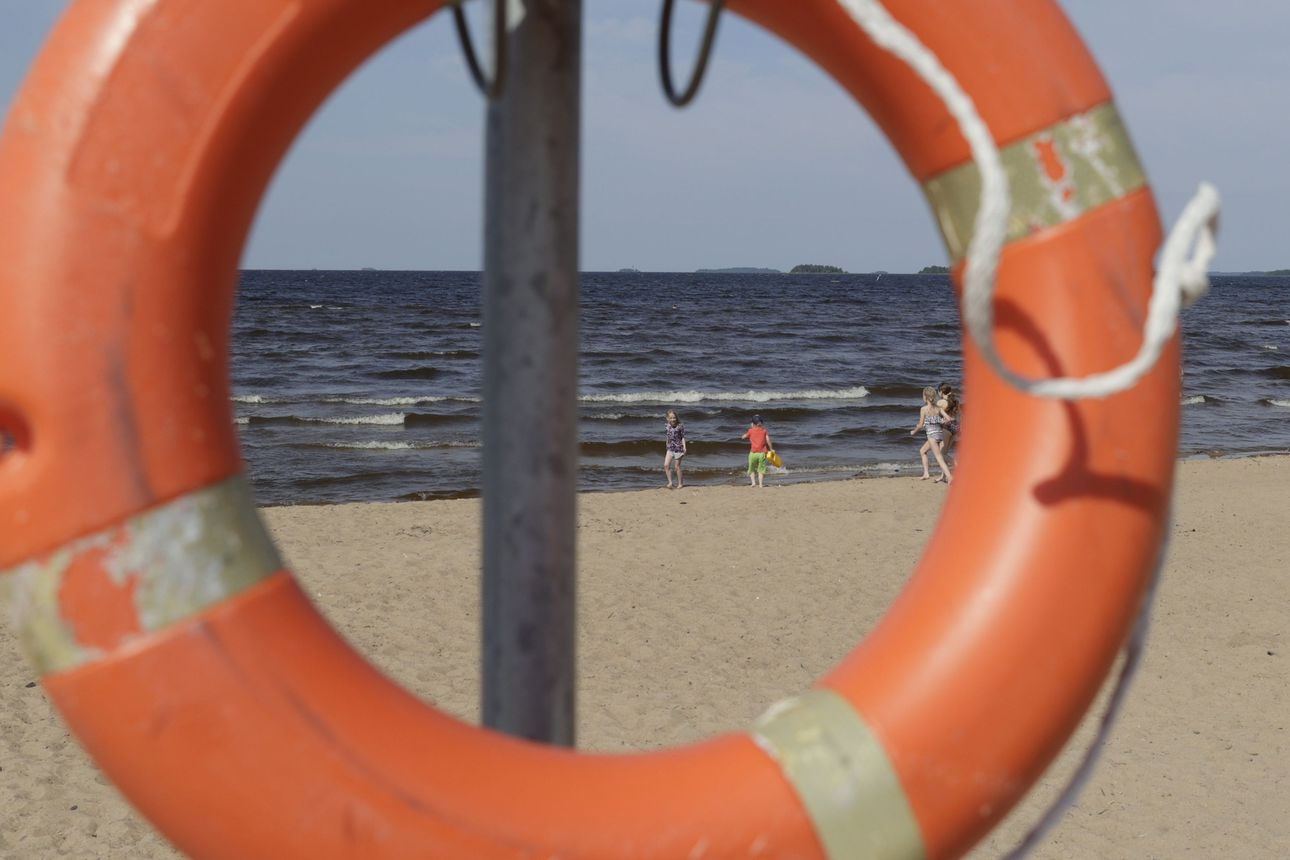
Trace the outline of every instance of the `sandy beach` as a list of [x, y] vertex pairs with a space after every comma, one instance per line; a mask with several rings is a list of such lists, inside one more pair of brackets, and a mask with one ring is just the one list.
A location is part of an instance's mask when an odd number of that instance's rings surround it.
[[[732, 486], [590, 494], [579, 499], [579, 746], [604, 751], [661, 747], [748, 726], [770, 703], [808, 687], [871, 628], [900, 588], [936, 520], [946, 488], [910, 478], [885, 478], [751, 489]], [[1181, 463], [1172, 543], [1144, 663], [1103, 759], [1077, 805], [1033, 856], [1040, 858], [1284, 858], [1290, 850], [1290, 641], [1290, 529], [1286, 529], [1290, 456]], [[317, 602], [352, 642], [400, 683], [455, 715], [477, 719], [479, 500], [441, 502], [269, 508], [264, 515], [289, 561]], [[122, 800], [69, 738], [6, 630], [0, 646], [0, 858], [163, 858], [177, 855]], [[1040, 785], [972, 856], [996, 857], [1018, 841], [1077, 761], [1099, 716], [1096, 709]]]

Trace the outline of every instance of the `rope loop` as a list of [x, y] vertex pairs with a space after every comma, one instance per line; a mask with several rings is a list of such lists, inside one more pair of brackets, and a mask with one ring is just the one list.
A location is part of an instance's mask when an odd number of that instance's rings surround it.
[[488, 101], [496, 101], [503, 93], [507, 64], [507, 19], [506, 10], [507, 0], [494, 0], [493, 21], [493, 37], [495, 60], [492, 80], [486, 79], [476, 52], [466, 16], [462, 7], [462, 2], [456, 2], [451, 5], [456, 32], [468, 69], [477, 87]]
[[677, 108], [685, 107], [694, 99], [703, 80], [711, 54], [721, 13], [727, 0], [711, 0], [699, 51], [690, 80], [683, 92], [678, 95], [673, 82], [670, 57], [671, 24], [675, 0], [663, 0], [659, 33], [658, 52], [661, 83], [666, 99]]
[[[1177, 329], [1178, 312], [1209, 291], [1208, 267], [1215, 253], [1220, 207], [1218, 191], [1204, 182], [1186, 207], [1164, 243], [1151, 294], [1141, 348], [1131, 360], [1111, 370], [1078, 377], [1039, 379], [1025, 377], [1007, 368], [997, 351], [993, 334], [993, 302], [999, 257], [1005, 240], [1007, 219], [1011, 206], [1011, 194], [997, 146], [970, 97], [938, 59], [912, 32], [895, 20], [877, 0], [837, 0], [863, 31], [878, 45], [901, 59], [935, 91], [957, 122], [982, 178], [981, 198], [964, 267], [963, 314], [968, 332], [991, 368], [1013, 388], [1036, 397], [1068, 400], [1100, 398], [1131, 388], [1152, 368]], [[1194, 257], [1186, 258], [1194, 245]]]
[[[1149, 300], [1141, 347], [1133, 358], [1113, 369], [1080, 377], [1063, 377], [1036, 379], [1021, 376], [1005, 366], [996, 351], [993, 339], [993, 270], [988, 281], [969, 271], [964, 288], [964, 313], [970, 333], [995, 371], [1014, 388], [1040, 398], [1073, 400], [1105, 397], [1131, 388], [1152, 369], [1177, 329], [1179, 312], [1209, 292], [1208, 267], [1214, 256], [1220, 211], [1220, 200], [1217, 190], [1210, 183], [1201, 183], [1196, 193], [1185, 207], [1163, 245]], [[1194, 248], [1194, 254], [1188, 259], [1188, 251]]]

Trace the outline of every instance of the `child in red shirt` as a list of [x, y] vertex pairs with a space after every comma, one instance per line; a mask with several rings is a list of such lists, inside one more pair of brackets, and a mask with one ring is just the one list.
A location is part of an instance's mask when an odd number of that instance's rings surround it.
[[750, 486], [764, 487], [764, 477], [766, 470], [767, 454], [773, 447], [769, 432], [764, 428], [762, 419], [760, 415], [754, 415], [749, 428], [740, 438], [750, 440], [751, 448], [748, 459], [748, 475], [750, 482]]

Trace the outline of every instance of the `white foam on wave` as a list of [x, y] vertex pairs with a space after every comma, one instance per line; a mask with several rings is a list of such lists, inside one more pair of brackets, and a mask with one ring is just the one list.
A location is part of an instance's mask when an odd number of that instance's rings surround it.
[[386, 398], [336, 395], [320, 397], [305, 395], [288, 398], [275, 398], [254, 394], [247, 395], [235, 395], [230, 399], [236, 403], [252, 405], [307, 403], [340, 403], [352, 405], [385, 406], [408, 406], [437, 403], [446, 401], [470, 403], [478, 403], [481, 398], [459, 396], [455, 397], [426, 395], [422, 396], [403, 396]]
[[1273, 351], [1279, 351], [1279, 347], [1275, 345], [1269, 344], [1265, 344], [1261, 346], [1264, 350]]
[[1267, 401], [1270, 405], [1283, 408], [1290, 408], [1290, 400], [1282, 399], [1271, 399]]
[[1187, 405], [1195, 405], [1207, 402], [1205, 397], [1202, 395], [1196, 395], [1192, 396], [1186, 397], [1180, 401], [1180, 405], [1186, 406]]
[[300, 420], [316, 423], [351, 425], [382, 425], [387, 426], [403, 424], [406, 417], [404, 413], [389, 413], [387, 414], [349, 417], [301, 418]]
[[415, 443], [407, 442], [388, 442], [368, 441], [366, 442], [333, 442], [325, 443], [325, 447], [341, 449], [368, 450], [409, 450], [417, 447]]
[[712, 392], [695, 390], [667, 392], [629, 392], [625, 393], [585, 395], [579, 397], [579, 402], [594, 403], [610, 402], [617, 403], [638, 403], [647, 402], [670, 403], [694, 403], [707, 401], [764, 403], [780, 401], [823, 400], [851, 400], [867, 397], [869, 392], [863, 385], [839, 390], [813, 389], [794, 391], [772, 391]]
[[328, 442], [325, 447], [341, 449], [366, 450], [423, 450], [447, 448], [481, 448], [480, 442], [462, 441], [427, 442], [387, 441], [360, 441], [358, 442]]
[[356, 405], [396, 406], [407, 406], [440, 402], [450, 399], [443, 396], [428, 396], [416, 397], [410, 396], [386, 398], [354, 397], [337, 396], [324, 398], [321, 402], [332, 403], [342, 403]]
[[249, 424], [249, 417], [244, 416], [240, 416], [234, 418], [234, 423], [240, 425], [244, 425]]

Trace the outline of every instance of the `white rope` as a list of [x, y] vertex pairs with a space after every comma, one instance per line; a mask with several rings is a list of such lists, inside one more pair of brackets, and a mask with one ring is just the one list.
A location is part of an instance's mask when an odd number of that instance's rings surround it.
[[[935, 56], [912, 32], [895, 20], [877, 0], [837, 0], [873, 42], [904, 61], [936, 92], [958, 124], [981, 176], [982, 190], [973, 236], [967, 250], [963, 297], [963, 315], [969, 333], [989, 365], [1010, 385], [1033, 396], [1065, 400], [1103, 397], [1132, 387], [1153, 366], [1176, 330], [1179, 311], [1209, 291], [1208, 267], [1215, 253], [1220, 206], [1218, 191], [1209, 183], [1202, 183], [1164, 243], [1149, 303], [1141, 348], [1133, 359], [1114, 369], [1081, 377], [1034, 379], [1022, 376], [1006, 367], [997, 352], [993, 334], [993, 301], [999, 256], [1006, 237], [1006, 222], [1012, 204], [1008, 181], [995, 143], [969, 96]], [[1194, 245], [1194, 257], [1186, 257]]]

